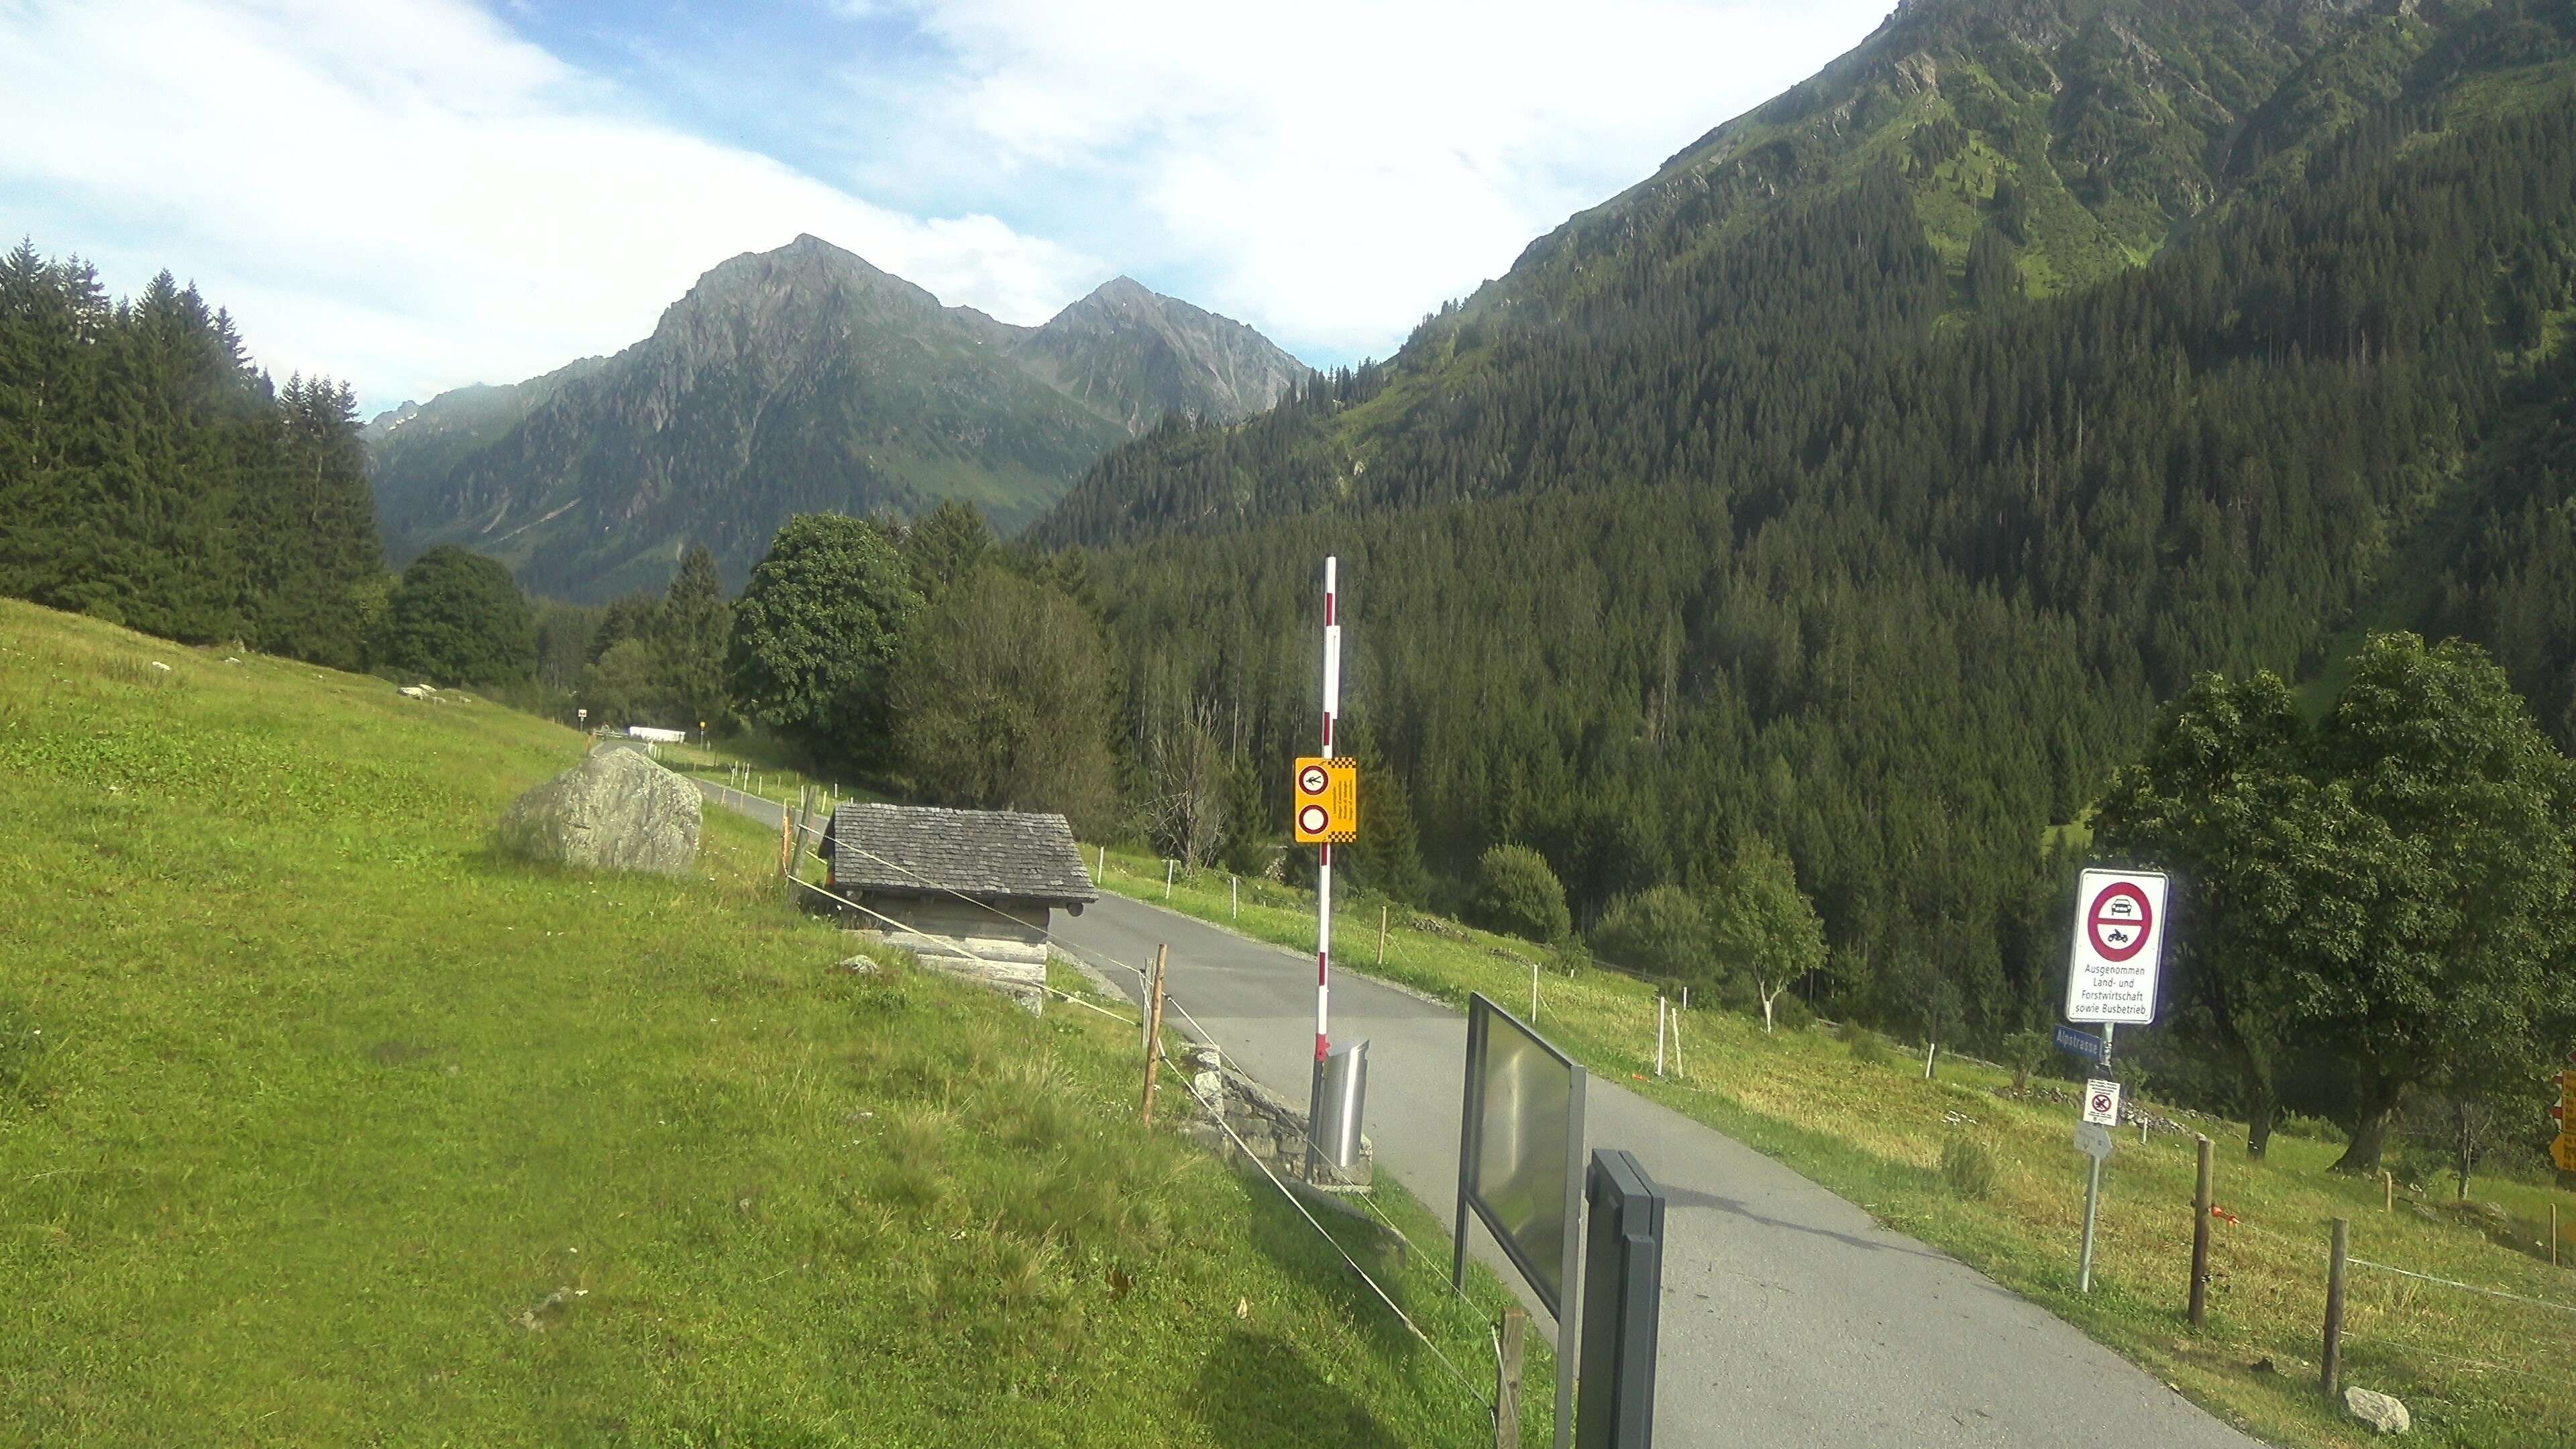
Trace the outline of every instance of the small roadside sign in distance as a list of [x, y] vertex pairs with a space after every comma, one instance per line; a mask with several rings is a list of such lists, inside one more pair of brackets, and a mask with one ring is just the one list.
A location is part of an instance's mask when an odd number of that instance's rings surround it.
[[2559, 1168], [2565, 1172], [2576, 1173], [2576, 1135], [2562, 1134], [2552, 1142], [2552, 1155]]
[[2119, 1082], [2095, 1079], [2086, 1083], [2082, 1118], [2085, 1123], [2116, 1127], [2119, 1121], [2118, 1113], [2122, 1087]]
[[2145, 1025], [2154, 1022], [2158, 981], [2167, 933], [2168, 877], [2157, 872], [2089, 868], [2081, 873], [2071, 948], [2065, 1019], [2075, 1023]]
[[2099, 1161], [2107, 1160], [2113, 1153], [2113, 1136], [2108, 1126], [2088, 1121], [2077, 1125], [2074, 1137], [2074, 1147]]

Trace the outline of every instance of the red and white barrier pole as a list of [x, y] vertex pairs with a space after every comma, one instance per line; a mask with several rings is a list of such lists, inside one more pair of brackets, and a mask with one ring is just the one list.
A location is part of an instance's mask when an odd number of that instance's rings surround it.
[[[1307, 1179], [1314, 1181], [1320, 1160], [1314, 1134], [1320, 1121], [1325, 1068], [1329, 1050], [1329, 991], [1331, 926], [1332, 844], [1319, 844], [1316, 1033], [1310, 1100]], [[1324, 640], [1321, 754], [1332, 759], [1340, 682], [1340, 627], [1337, 608], [1337, 558], [1327, 557], [1324, 568]]]

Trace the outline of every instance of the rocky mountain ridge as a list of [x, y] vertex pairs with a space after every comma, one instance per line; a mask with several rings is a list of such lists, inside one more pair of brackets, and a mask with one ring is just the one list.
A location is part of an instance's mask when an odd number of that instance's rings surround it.
[[1267, 408], [1306, 370], [1250, 328], [1118, 277], [1037, 328], [1008, 325], [970, 307], [946, 305], [928, 291], [820, 239], [802, 235], [786, 247], [721, 262], [665, 311], [651, 336], [609, 358], [587, 359], [519, 384], [462, 389], [382, 414], [366, 428], [386, 537], [397, 559], [436, 543], [459, 543], [500, 557], [537, 591], [590, 600], [661, 583], [686, 545], [705, 542], [737, 582], [788, 515], [824, 509], [916, 515], [948, 497], [974, 502], [1007, 534], [1038, 515], [1105, 450], [1174, 411], [1209, 421], [1232, 421]]

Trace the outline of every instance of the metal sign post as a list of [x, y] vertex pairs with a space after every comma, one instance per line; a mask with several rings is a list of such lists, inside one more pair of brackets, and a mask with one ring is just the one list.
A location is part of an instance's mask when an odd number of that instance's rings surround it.
[[2079, 1269], [2079, 1292], [2089, 1293], [2096, 1238], [2096, 1222], [2102, 1167], [2114, 1150], [2111, 1129], [2088, 1120], [2076, 1128], [2074, 1146], [2091, 1158], [2086, 1199], [2085, 1223]]
[[[2072, 941], [2065, 1013], [2068, 1022], [2101, 1025], [2098, 1060], [2102, 1077], [2088, 1082], [2075, 1145], [2090, 1157], [2078, 1291], [2090, 1293], [2102, 1169], [2111, 1152], [2111, 1129], [2117, 1126], [2120, 1084], [2113, 1078], [2113, 1044], [2118, 1024], [2147, 1025], [2155, 1020], [2158, 979], [2169, 927], [2169, 879], [2161, 872], [2090, 868], [2081, 872]], [[2086, 1038], [2061, 1026], [2058, 1041], [2071, 1047]]]

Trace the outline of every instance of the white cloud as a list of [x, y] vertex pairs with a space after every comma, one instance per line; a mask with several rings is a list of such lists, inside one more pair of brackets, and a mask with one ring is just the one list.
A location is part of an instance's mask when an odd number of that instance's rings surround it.
[[[1892, 0], [1592, 0], [1578, 8], [1511, 0], [1379, 0], [1282, 9], [1178, 0], [814, 0], [802, 23], [635, 8], [617, 37], [671, 88], [629, 91], [530, 42], [472, 0], [0, 0], [0, 225], [94, 259], [120, 292], [167, 265], [231, 308], [264, 365], [351, 377], [370, 407], [473, 380], [512, 380], [633, 342], [711, 264], [812, 231], [957, 302], [1033, 323], [1118, 269], [1260, 327], [1293, 350], [1324, 359], [1390, 351], [1422, 312], [1504, 270], [1528, 240], [1643, 176], [1702, 132], [1800, 79], [1868, 33]], [[710, 25], [773, 50], [700, 55], [689, 41]], [[704, 137], [749, 135], [754, 119], [780, 159]], [[839, 65], [812, 59], [831, 45], [866, 46]]]
[[1210, 5], [1203, 0], [912, 0], [912, 18], [955, 59], [945, 73], [888, 78], [851, 69], [853, 88], [911, 116], [888, 154], [855, 162], [856, 174], [893, 186], [925, 167], [981, 167], [986, 196], [1021, 187], [1088, 188], [1106, 199], [1104, 237], [1072, 233], [1088, 249], [1199, 282], [1191, 299], [1254, 322], [1285, 342], [1333, 352], [1388, 351], [1421, 312], [1505, 270], [1527, 241], [1639, 179], [1706, 130], [1797, 82], [1868, 34], [1892, 0], [1597, 0], [1579, 7], [1519, 0], [1381, 0], [1284, 8]]
[[325, 371], [355, 380], [369, 407], [471, 381], [518, 379], [646, 336], [661, 309], [718, 259], [814, 232], [956, 301], [1020, 322], [1042, 319], [1102, 270], [1098, 261], [980, 214], [923, 219], [873, 205], [757, 154], [709, 142], [632, 114], [612, 91], [456, 0], [250, 0], [73, 0], [0, 8], [0, 192], [10, 229], [33, 232], [42, 248], [91, 255], [115, 290], [132, 290], [162, 265], [200, 282], [212, 300], [233, 310], [255, 355], [274, 371]]

